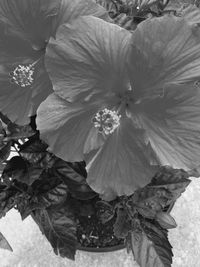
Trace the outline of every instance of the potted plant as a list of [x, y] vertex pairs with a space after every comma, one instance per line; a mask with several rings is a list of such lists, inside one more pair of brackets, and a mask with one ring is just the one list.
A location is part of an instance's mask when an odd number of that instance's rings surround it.
[[[56, 254], [71, 259], [75, 259], [76, 250], [85, 250], [93, 252], [111, 251], [127, 247], [128, 251], [132, 250], [135, 259], [141, 267], [171, 266], [173, 253], [167, 235], [169, 229], [176, 227], [176, 223], [170, 213], [176, 200], [183, 193], [190, 182], [189, 176], [198, 176], [199, 154], [199, 110], [200, 94], [198, 82], [200, 66], [200, 58], [197, 52], [200, 48], [199, 35], [200, 10], [194, 5], [180, 10], [167, 9], [169, 1], [118, 1], [104, 0], [95, 2], [90, 0], [73, 2], [67, 0], [38, 2], [18, 0], [13, 1], [3, 0], [0, 4], [1, 56], [0, 120], [0, 155], [2, 172], [0, 186], [0, 217], [5, 216], [10, 209], [15, 208], [20, 212], [22, 219], [31, 216], [51, 244]], [[2, 233], [0, 247], [12, 250]], [[29, 22], [24, 24], [24, 19], [29, 13]], [[21, 46], [13, 46], [13, 40]]]

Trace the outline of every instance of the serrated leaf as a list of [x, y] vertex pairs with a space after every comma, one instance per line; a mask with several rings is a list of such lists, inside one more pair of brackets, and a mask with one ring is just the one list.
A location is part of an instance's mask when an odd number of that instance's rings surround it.
[[12, 189], [13, 188], [6, 189], [4, 187], [0, 187], [5, 189], [0, 189], [0, 218], [4, 217], [8, 211], [14, 207], [17, 204], [22, 193]]
[[96, 206], [98, 210], [98, 216], [101, 222], [104, 224], [109, 221], [114, 217], [115, 213], [115, 211], [112, 205], [104, 201], [98, 201], [96, 204]]
[[189, 174], [183, 170], [179, 169], [173, 169], [169, 167], [163, 167], [153, 178], [150, 184], [148, 184], [148, 187], [155, 188], [159, 188], [159, 187], [167, 189], [172, 195], [173, 197], [173, 201], [180, 197], [180, 195], [184, 192], [186, 188], [190, 183], [191, 181], [187, 178], [189, 178]]
[[1, 249], [5, 249], [13, 252], [13, 250], [9, 243], [1, 232], [0, 233], [0, 247]]
[[[167, 239], [166, 232], [158, 228], [158, 231], [154, 231], [156, 230], [153, 228], [157, 228], [154, 224], [152, 229], [150, 226], [153, 224], [149, 223], [145, 225], [143, 225], [143, 231], [133, 231], [130, 233], [131, 237], [131, 246], [134, 257], [137, 262], [140, 266], [141, 267], [170, 267], [172, 262], [172, 257], [173, 255], [171, 250], [171, 246]], [[159, 234], [160, 231], [163, 234]]]
[[76, 230], [76, 225], [74, 216], [72, 211], [68, 205], [60, 205], [62, 206], [55, 205], [44, 210], [35, 210], [32, 214], [33, 218], [39, 226], [41, 231], [46, 237], [50, 243], [54, 250], [55, 254], [64, 257], [74, 260], [77, 245]]
[[39, 209], [44, 209], [50, 205], [44, 205], [47, 204], [41, 201], [42, 202], [33, 203], [35, 202], [31, 203], [29, 202], [31, 201], [26, 200], [22, 202], [19, 204], [18, 202], [17, 209], [20, 213], [21, 217], [22, 220], [26, 219], [29, 215], [31, 215], [32, 212]]
[[125, 238], [127, 237], [129, 232], [132, 228], [131, 221], [128, 216], [126, 211], [123, 209], [118, 209], [117, 212], [117, 217], [114, 225], [113, 232], [114, 230], [114, 235], [118, 238]]
[[135, 206], [137, 210], [142, 216], [150, 219], [154, 219], [156, 215], [157, 212], [162, 210], [167, 204], [168, 206], [169, 198], [170, 200], [172, 199], [172, 195], [169, 191], [164, 188], [155, 188], [148, 186], [145, 187], [136, 191], [132, 197], [132, 201]]
[[177, 225], [175, 219], [169, 214], [165, 212], [159, 212], [156, 214], [156, 218], [155, 218], [162, 228], [163, 227], [165, 229], [172, 229], [177, 227]]

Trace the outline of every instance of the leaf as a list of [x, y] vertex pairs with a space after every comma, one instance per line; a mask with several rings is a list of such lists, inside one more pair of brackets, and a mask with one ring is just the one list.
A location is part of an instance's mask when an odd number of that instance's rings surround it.
[[143, 231], [133, 231], [130, 233], [131, 237], [131, 246], [134, 257], [137, 262], [140, 266], [141, 267], [170, 267], [172, 262], [172, 256], [173, 256], [171, 248], [172, 248], [170, 244], [167, 239], [166, 232], [162, 231], [162, 235], [157, 234], [161, 231], [158, 227], [158, 231], [155, 231], [156, 226], [154, 224], [153, 228], [149, 227], [153, 224], [149, 223], [147, 225], [143, 226]]
[[84, 175], [80, 174], [74, 167], [73, 169], [73, 164], [69, 162], [65, 162], [65, 161], [61, 159], [57, 159], [53, 167], [54, 167], [55, 174], [56, 174], [61, 178], [65, 180], [67, 182], [66, 178], [70, 179], [69, 180], [68, 183], [79, 183], [77, 184], [85, 183], [85, 179]]
[[164, 188], [171, 192], [172, 196], [173, 196], [172, 199], [175, 200], [180, 197], [180, 195], [184, 192], [186, 188], [190, 183], [191, 181], [187, 178], [189, 178], [189, 174], [183, 170], [179, 169], [174, 169], [170, 167], [162, 167], [160, 171], [154, 176], [150, 184], [148, 184], [148, 187], [155, 188]]
[[169, 191], [164, 188], [159, 188], [161, 187], [155, 188], [150, 186], [146, 186], [145, 188], [139, 189], [133, 194], [132, 199], [133, 204], [136, 208], [139, 213], [144, 217], [151, 219], [154, 219], [158, 211], [162, 211], [169, 203], [169, 200], [171, 200], [173, 196], [172, 195]]
[[12, 142], [10, 141], [4, 144], [1, 144], [0, 155], [0, 162], [2, 162], [6, 160], [9, 156], [10, 155], [11, 147]]
[[38, 196], [38, 202], [46, 203], [45, 207], [52, 205], [57, 205], [63, 203], [66, 199], [68, 195], [68, 189], [66, 185], [62, 183], [61, 183], [54, 188], [43, 194]]
[[5, 188], [0, 190], [0, 218], [4, 217], [9, 210], [13, 208], [17, 204], [22, 193], [17, 191], [10, 188], [6, 190], [5, 191]]
[[20, 155], [26, 159], [28, 161], [33, 164], [37, 164], [42, 168], [43, 168], [47, 169], [52, 167], [55, 161], [56, 157], [52, 154], [47, 151], [47, 145], [45, 144], [41, 141], [37, 139], [35, 140], [31, 140], [27, 141], [24, 145], [21, 146], [20, 151]]
[[24, 201], [17, 204], [17, 209], [20, 213], [21, 217], [22, 220], [26, 219], [29, 215], [31, 215], [33, 211], [40, 209], [44, 209], [50, 205], [44, 205], [47, 204], [41, 201], [42, 202], [30, 202], [30, 200], [24, 200]]
[[96, 207], [98, 210], [98, 216], [101, 222], [104, 224], [109, 221], [114, 217], [115, 213], [115, 211], [112, 205], [104, 201], [99, 201], [96, 203]]
[[14, 156], [16, 157], [12, 157], [7, 163], [2, 174], [2, 178], [4, 182], [11, 183], [12, 183], [13, 180], [16, 180], [22, 183], [24, 183], [28, 185], [31, 185], [35, 180], [39, 179], [39, 178], [43, 171], [42, 169], [37, 167], [37, 166], [32, 165], [20, 156]]
[[7, 129], [9, 132], [5, 138], [3, 139], [6, 141], [14, 140], [23, 139], [33, 136], [36, 132], [32, 130], [31, 126], [30, 125], [20, 126], [13, 123], [9, 123], [11, 124], [8, 124], [8, 128]]
[[163, 227], [165, 229], [169, 229], [176, 228], [177, 226], [175, 219], [169, 214], [166, 212], [159, 212], [156, 214], [156, 218], [155, 218], [162, 228]]
[[129, 218], [127, 212], [123, 209], [118, 209], [117, 212], [117, 217], [114, 226], [114, 235], [118, 238], [123, 238], [127, 237], [129, 231], [132, 230], [131, 220]]
[[[39, 209], [44, 209], [48, 207], [53, 205], [57, 205], [65, 202], [68, 195], [68, 190], [66, 185], [62, 183], [60, 183], [55, 187], [46, 192], [40, 193], [37, 195], [32, 196], [30, 195], [23, 195], [20, 200], [17, 204], [17, 210], [20, 212], [22, 220], [26, 218], [30, 215], [32, 211]], [[36, 193], [35, 191], [34, 194]]]
[[62, 257], [66, 257], [70, 259], [74, 260], [77, 245], [76, 228], [75, 218], [73, 213], [69, 206], [68, 207], [67, 203], [64, 205], [55, 205], [44, 210], [35, 210], [32, 214], [33, 218], [39, 226], [41, 231], [46, 237], [51, 244], [53, 248], [56, 255], [60, 255]]
[[85, 168], [85, 164], [82, 162], [74, 162], [76, 163], [65, 162], [64, 160], [60, 159], [57, 158], [53, 167], [53, 173], [58, 177], [67, 185], [70, 192], [75, 198], [84, 200], [93, 198], [98, 194], [92, 190], [89, 186], [86, 181], [87, 174]]
[[13, 249], [12, 248], [2, 233], [0, 231], [0, 247], [1, 249], [5, 249], [13, 252]]

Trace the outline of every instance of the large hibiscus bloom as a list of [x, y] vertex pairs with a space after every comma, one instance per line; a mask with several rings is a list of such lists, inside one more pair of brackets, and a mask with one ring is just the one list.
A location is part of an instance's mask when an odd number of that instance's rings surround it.
[[38, 106], [52, 91], [52, 86], [44, 66], [44, 56], [46, 46], [50, 37], [54, 35], [59, 25], [65, 22], [69, 22], [81, 15], [94, 15], [99, 17], [106, 18], [106, 13], [104, 9], [96, 4], [91, 0], [31, 0], [1, 0], [0, 3], [0, 110], [9, 117], [12, 121], [23, 125], [29, 122], [29, 117], [35, 113]]
[[52, 81], [54, 92], [40, 105], [37, 115], [37, 125], [43, 139], [49, 144], [49, 149], [59, 157], [67, 161], [77, 161], [86, 160], [88, 173], [87, 181], [93, 189], [108, 199], [115, 195], [131, 194], [138, 188], [146, 185], [157, 170], [157, 166], [164, 165], [169, 165], [175, 168], [191, 169], [199, 165], [200, 159], [200, 89], [198, 83], [198, 79], [200, 75], [200, 41], [199, 36], [200, 30], [197, 24], [189, 23], [186, 17], [167, 16], [160, 18], [149, 19], [141, 23], [133, 34], [117, 26], [90, 16], [77, 19], [72, 25], [66, 24], [61, 26], [58, 30], [56, 40], [51, 39], [47, 48], [46, 66]]

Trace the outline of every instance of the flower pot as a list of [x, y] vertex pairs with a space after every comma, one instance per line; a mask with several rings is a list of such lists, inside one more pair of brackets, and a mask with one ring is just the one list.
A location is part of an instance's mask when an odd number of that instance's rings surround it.
[[111, 252], [124, 249], [127, 246], [124, 244], [120, 245], [118, 245], [110, 247], [106, 247], [102, 248], [101, 247], [97, 248], [93, 247], [95, 248], [89, 247], [84, 247], [80, 245], [77, 249], [83, 251], [91, 252], [96, 253], [102, 253]]

